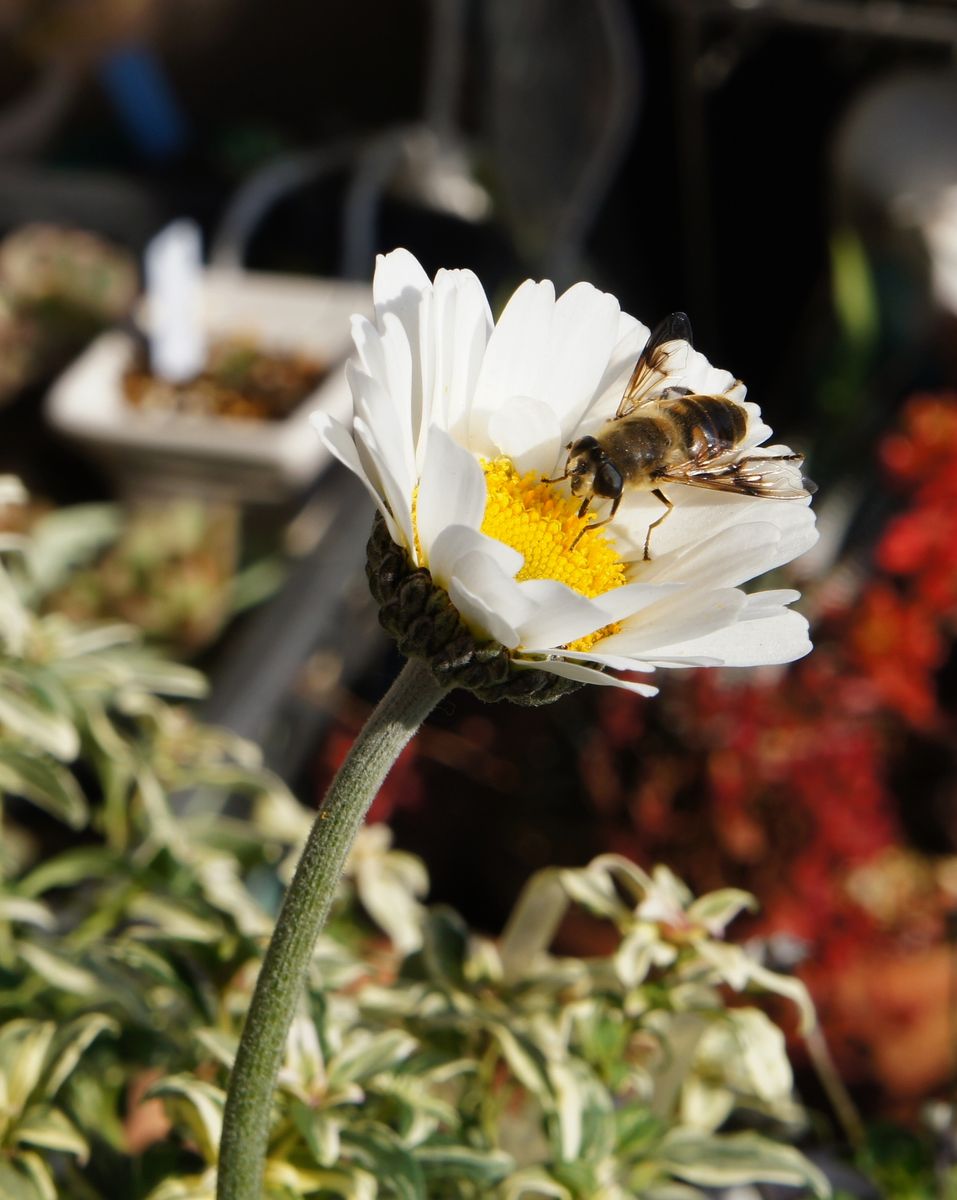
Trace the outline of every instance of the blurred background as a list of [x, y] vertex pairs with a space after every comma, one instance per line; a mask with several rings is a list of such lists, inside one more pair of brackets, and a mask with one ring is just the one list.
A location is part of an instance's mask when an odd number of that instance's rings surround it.
[[[745, 380], [777, 433], [809, 454], [822, 540], [781, 582], [801, 587], [818, 648], [804, 663], [764, 674], [690, 673], [666, 681], [655, 702], [585, 690], [555, 707], [499, 713], [454, 693], [405, 755], [376, 805], [402, 845], [427, 859], [434, 889], [481, 928], [496, 931], [529, 873], [548, 864], [581, 864], [604, 849], [670, 865], [697, 890], [733, 884], [756, 892], [764, 909], [737, 933], [810, 984], [836, 1064], [877, 1148], [914, 1177], [953, 1156], [957, 971], [957, 3], [930, 0], [443, 0], [319, 5], [302, 0], [0, 0], [0, 470], [18, 473], [34, 497], [25, 517], [51, 549], [45, 605], [79, 619], [119, 616], [212, 677], [204, 715], [264, 744], [269, 763], [311, 807], [397, 666], [365, 594], [362, 550], [371, 515], [353, 486], [323, 461], [297, 458], [297, 406], [341, 402], [348, 313], [366, 308], [374, 254], [404, 244], [426, 265], [476, 269], [496, 306], [526, 276], [592, 280], [649, 325], [676, 308], [689, 311], [701, 351]], [[136, 318], [145, 247], [172, 219], [198, 224], [227, 342], [209, 394], [147, 426], [136, 407], [164, 407], [148, 383]], [[98, 409], [96, 336], [118, 326], [136, 353], [121, 373], [123, 400]], [[805, 1063], [804, 1095], [833, 1116], [834, 1091]], [[564, 929], [569, 951], [588, 953], [601, 933], [586, 923]], [[264, 423], [268, 436], [216, 432], [216, 416]], [[282, 312], [274, 358], [266, 309]], [[253, 388], [264, 411], [238, 411]]]

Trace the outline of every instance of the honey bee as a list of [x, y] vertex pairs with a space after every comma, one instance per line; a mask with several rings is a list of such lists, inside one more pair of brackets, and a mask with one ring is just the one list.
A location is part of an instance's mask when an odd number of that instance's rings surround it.
[[613, 521], [626, 490], [650, 491], [666, 508], [648, 527], [644, 547], [644, 560], [650, 559], [650, 535], [670, 514], [674, 506], [661, 487], [673, 483], [750, 496], [783, 499], [808, 497], [816, 488], [800, 474], [803, 455], [763, 453], [759, 449], [742, 457], [733, 457], [748, 432], [748, 409], [731, 394], [742, 385], [736, 380], [723, 394], [701, 395], [684, 386], [666, 385], [667, 379], [678, 373], [691, 346], [691, 327], [687, 316], [679, 311], [665, 318], [653, 332], [638, 359], [615, 414], [593, 435], [586, 435], [569, 444], [564, 473], [546, 483], [569, 479], [572, 495], [584, 497], [578, 515], [583, 518], [594, 500], [611, 500], [608, 516], [583, 528], [570, 545], [571, 550], [586, 533]]

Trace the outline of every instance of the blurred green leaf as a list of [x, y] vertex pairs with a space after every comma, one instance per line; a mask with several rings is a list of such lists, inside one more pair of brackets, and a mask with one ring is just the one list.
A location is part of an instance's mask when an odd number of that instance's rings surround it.
[[826, 1177], [795, 1149], [752, 1133], [721, 1135], [708, 1135], [675, 1128], [665, 1136], [658, 1151], [658, 1159], [662, 1166], [688, 1182], [711, 1186], [725, 1186], [753, 1182], [777, 1183], [792, 1186], [809, 1186], [817, 1197], [827, 1197], [832, 1193]]
[[297, 1129], [303, 1138], [316, 1163], [322, 1167], [332, 1167], [340, 1158], [341, 1135], [342, 1119], [336, 1119], [300, 1101], [293, 1101], [290, 1106], [290, 1114]]
[[389, 1194], [400, 1200], [428, 1200], [423, 1170], [417, 1158], [404, 1147], [396, 1136], [384, 1127], [370, 1126], [345, 1129], [342, 1136], [343, 1149], [357, 1160], [370, 1174], [383, 1183], [388, 1182]]
[[756, 911], [758, 906], [755, 898], [751, 894], [736, 888], [725, 888], [707, 894], [692, 902], [686, 910], [690, 921], [703, 925], [713, 934], [720, 934], [743, 911]]
[[96, 1038], [107, 1031], [117, 1035], [120, 1031], [116, 1021], [101, 1013], [89, 1013], [78, 1018], [57, 1031], [53, 1049], [53, 1065], [44, 1083], [43, 1095], [53, 1098], [76, 1067], [81, 1057]]
[[39, 519], [32, 528], [26, 563], [31, 594], [42, 598], [62, 585], [76, 567], [89, 561], [118, 536], [122, 524], [121, 510], [114, 504], [81, 504], [55, 510]]
[[17, 1124], [12, 1141], [15, 1146], [28, 1145], [39, 1149], [57, 1151], [73, 1155], [84, 1161], [88, 1153], [88, 1144], [76, 1128], [61, 1111], [50, 1106], [32, 1106]]
[[54, 1023], [21, 1019], [9, 1022], [0, 1029], [0, 1067], [5, 1083], [5, 1113], [17, 1119], [21, 1117], [39, 1084], [46, 1062], [47, 1054], [55, 1032]]
[[90, 846], [71, 849], [41, 863], [22, 878], [17, 887], [22, 894], [32, 897], [40, 896], [54, 889], [64, 889], [98, 880], [110, 879], [116, 874], [120, 861], [114, 853], [101, 847]]
[[511, 1175], [504, 1183], [502, 1189], [502, 1200], [544, 1200], [549, 1197], [555, 1200], [575, 1200], [571, 1192], [564, 1186], [552, 1178], [541, 1168], [528, 1168]]
[[18, 749], [0, 739], [0, 792], [17, 795], [32, 802], [74, 829], [81, 829], [89, 821], [87, 803], [74, 776], [58, 762], [45, 759]]
[[52, 755], [63, 762], [69, 762], [76, 758], [79, 748], [79, 738], [75, 727], [66, 715], [53, 709], [47, 696], [37, 690], [37, 679], [23, 670], [15, 671], [0, 664], [0, 727], [5, 727], [11, 733], [18, 735], [31, 745]]
[[501, 1181], [514, 1167], [514, 1158], [500, 1151], [482, 1151], [465, 1146], [450, 1145], [431, 1145], [417, 1148], [415, 1152], [416, 1159], [427, 1179], [445, 1179], [467, 1180], [484, 1187], [488, 1187]]
[[56, 1190], [48, 1171], [42, 1163], [19, 1155], [16, 1163], [6, 1163], [0, 1158], [0, 1195], [6, 1200], [57, 1200]]
[[322, 1169], [300, 1167], [291, 1163], [270, 1158], [266, 1164], [264, 1181], [266, 1197], [282, 1195], [284, 1200], [289, 1196], [312, 1195], [339, 1197], [343, 1200], [376, 1200], [378, 1193], [377, 1181], [374, 1176], [359, 1168]]
[[185, 1075], [168, 1076], [153, 1085], [146, 1094], [151, 1097], [159, 1097], [185, 1113], [187, 1123], [198, 1143], [207, 1161], [216, 1162], [222, 1127], [222, 1117], [226, 1094], [220, 1089], [202, 1080]]
[[165, 1180], [150, 1192], [146, 1200], [216, 1200], [216, 1178], [215, 1171], [209, 1170], [201, 1174], [179, 1177], [171, 1177]]
[[56, 924], [56, 918], [48, 907], [36, 901], [21, 896], [6, 894], [0, 894], [0, 920], [17, 923], [28, 924], [47, 931], [55, 930]]
[[465, 963], [467, 958], [469, 931], [459, 915], [448, 908], [438, 907], [430, 911], [423, 930], [423, 960], [433, 982], [443, 987], [460, 990], [466, 986], [465, 973]]
[[361, 1029], [355, 1029], [341, 1050], [330, 1059], [327, 1069], [329, 1088], [338, 1088], [353, 1082], [362, 1083], [378, 1073], [393, 1070], [418, 1047], [415, 1038], [400, 1030], [388, 1030], [378, 1034], [370, 1034]]
[[21, 957], [31, 966], [33, 970], [55, 989], [76, 997], [93, 997], [99, 990], [99, 984], [94, 974], [72, 962], [62, 955], [37, 943], [21, 942], [18, 949]]

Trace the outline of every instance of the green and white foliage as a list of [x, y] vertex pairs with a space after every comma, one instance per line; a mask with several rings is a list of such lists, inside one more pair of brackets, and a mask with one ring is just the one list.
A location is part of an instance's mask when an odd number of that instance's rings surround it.
[[[114, 518], [106, 508], [86, 505], [82, 518], [56, 514], [39, 522], [33, 537], [0, 533], [0, 795], [27, 800], [77, 831], [90, 821], [89, 797], [78, 778], [93, 775], [97, 803], [92, 822], [109, 846], [122, 852], [136, 835], [132, 826], [138, 820], [156, 844], [189, 846], [191, 836], [171, 817], [168, 798], [180, 790], [205, 787], [259, 791], [272, 785], [260, 767], [259, 749], [223, 731], [204, 728], [169, 701], [196, 700], [207, 687], [199, 671], [168, 661], [146, 647], [137, 628], [117, 623], [80, 626], [55, 613], [41, 615], [37, 610], [50, 587], [61, 579], [70, 564], [114, 531]], [[25, 499], [14, 480], [0, 478], [0, 507]], [[15, 857], [22, 844], [15, 839], [0, 850], [0, 871], [24, 865]]]
[[[377, 862], [388, 893], [402, 877], [408, 858], [389, 849], [385, 829], [365, 829], [354, 854], [335, 931], [317, 946], [312, 985], [292, 1028], [280, 1077], [265, 1179], [267, 1197], [468, 1198], [594, 1200], [692, 1200], [702, 1187], [767, 1181], [826, 1196], [827, 1182], [788, 1142], [741, 1128], [750, 1115], [791, 1134], [801, 1124], [781, 1032], [759, 1008], [725, 1002], [728, 990], [783, 993], [799, 1004], [805, 1021], [814, 1017], [800, 985], [770, 973], [721, 938], [724, 926], [751, 898], [729, 890], [694, 901], [675, 877], [660, 867], [651, 877], [618, 857], [602, 857], [583, 869], [542, 872], [529, 883], [500, 942], [474, 935], [453, 911], [418, 903], [419, 876], [408, 872], [407, 910], [418, 912], [419, 945], [404, 953], [379, 938], [357, 940], [357, 906], [372, 912], [357, 890], [358, 866]], [[200, 1074], [170, 1076], [155, 1086], [204, 1157], [203, 1170], [160, 1184], [149, 1200], [212, 1199], [224, 1092]], [[614, 924], [618, 948], [593, 960], [556, 956], [548, 948], [570, 904]], [[252, 971], [235, 976], [215, 1025], [196, 1031], [197, 1042], [222, 1070], [230, 1066]], [[721, 1132], [731, 1116], [739, 1131]]]
[[58, 1095], [89, 1045], [102, 1033], [117, 1033], [116, 1025], [103, 1015], [89, 1014], [59, 1028], [52, 1022], [26, 1019], [11, 1020], [0, 1028], [0, 1194], [10, 1200], [56, 1200], [57, 1192], [53, 1162], [57, 1156], [67, 1156], [84, 1162], [89, 1153], [89, 1141], [58, 1104]]
[[[696, 899], [663, 867], [649, 875], [622, 858], [604, 856], [584, 868], [543, 871], [527, 884], [500, 939], [477, 936], [452, 910], [424, 903], [428, 880], [422, 862], [391, 847], [387, 829], [364, 829], [350, 859], [334, 919], [315, 949], [310, 982], [291, 1032], [274, 1105], [264, 1195], [268, 1200], [691, 1200], [709, 1186], [768, 1180], [824, 1196], [826, 1182], [790, 1143], [801, 1121], [781, 1032], [750, 998], [773, 992], [796, 1003], [805, 1026], [815, 1019], [803, 987], [766, 969], [724, 936], [727, 925], [753, 899], [730, 889]], [[0, 790], [4, 799], [0, 883], [0, 1195], [15, 1200], [213, 1200], [226, 1079], [286, 873], [309, 818], [260, 764], [255, 747], [201, 724], [168, 700], [200, 694], [200, 676], [149, 654], [129, 627], [79, 628], [63, 618], [37, 615], [29, 584], [29, 546], [9, 538], [0, 549]], [[565, 916], [573, 907], [606, 926], [607, 952], [589, 959], [554, 950]], [[223, 794], [251, 796], [245, 818], [221, 816]], [[0, 480], [0, 500], [19, 497], [14, 484]]]

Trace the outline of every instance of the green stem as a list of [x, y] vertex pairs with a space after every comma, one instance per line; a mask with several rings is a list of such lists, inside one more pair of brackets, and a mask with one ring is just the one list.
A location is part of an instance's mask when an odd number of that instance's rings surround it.
[[260, 1200], [274, 1088], [288, 1031], [308, 972], [316, 940], [326, 920], [349, 851], [371, 803], [397, 756], [444, 693], [422, 660], [410, 659], [359, 735], [331, 785], [316, 818], [283, 905], [257, 983], [239, 1045], [226, 1100], [218, 1173], [217, 1200]]

